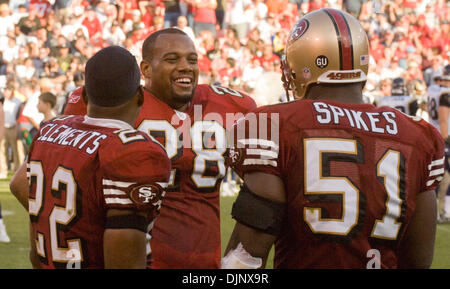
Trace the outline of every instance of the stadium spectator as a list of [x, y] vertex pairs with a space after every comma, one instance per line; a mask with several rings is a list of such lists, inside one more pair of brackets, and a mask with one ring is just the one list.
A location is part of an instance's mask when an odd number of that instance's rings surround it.
[[379, 101], [379, 100], [383, 98], [391, 95], [392, 85], [392, 79], [388, 78], [387, 78], [380, 81], [379, 84], [378, 90], [374, 93], [374, 99], [373, 104], [376, 105]]
[[242, 74], [242, 80], [244, 84], [244, 89], [247, 93], [251, 93], [255, 88], [256, 83], [259, 78], [261, 77], [264, 72], [264, 70], [259, 61], [258, 58], [253, 58], [250, 62], [245, 65]]
[[272, 44], [266, 44], [263, 49], [261, 57], [258, 57], [260, 64], [266, 72], [267, 71], [272, 71], [273, 69], [273, 63], [277, 62], [280, 63], [280, 57], [273, 53], [273, 49]]
[[426, 69], [423, 73], [423, 77], [428, 87], [435, 83], [434, 82], [434, 77], [440, 75], [442, 75], [443, 71], [442, 72], [443, 66], [442, 60], [441, 56], [437, 55], [433, 57], [431, 66]]
[[179, 16], [177, 20], [177, 26], [174, 26], [177, 28], [181, 30], [187, 34], [192, 40], [194, 42], [196, 41], [196, 37], [193, 29], [189, 26], [188, 25], [188, 21], [186, 17], [187, 16]]
[[242, 40], [246, 37], [249, 29], [250, 24], [248, 20], [245, 16], [245, 11], [247, 7], [252, 2], [249, 0], [231, 0], [229, 11], [227, 15], [226, 25], [227, 27], [235, 30], [239, 39]]
[[82, 25], [79, 19], [76, 15], [70, 15], [66, 18], [67, 22], [63, 25], [61, 29], [61, 34], [65, 36], [64, 37], [70, 41], [72, 41], [76, 38], [76, 34], [79, 29], [81, 29], [84, 35], [84, 37], [89, 38], [89, 33], [86, 27], [87, 26]]
[[211, 32], [215, 38], [217, 32], [216, 29], [216, 23], [217, 23], [215, 11], [217, 7], [217, 0], [194, 0], [192, 3], [193, 8], [194, 30], [196, 36], [198, 37], [201, 33], [201, 32], [206, 30]]
[[285, 12], [287, 9], [288, 0], [267, 0], [265, 3], [267, 7], [268, 11], [267, 10], [268, 14], [279, 15]]
[[41, 27], [41, 22], [39, 18], [38, 17], [36, 9], [32, 6], [30, 6], [28, 10], [28, 15], [21, 18], [18, 23], [20, 30], [23, 34], [28, 35], [32, 32], [36, 30], [40, 27]]
[[5, 129], [4, 134], [4, 150], [6, 160], [10, 160], [8, 154], [11, 149], [12, 156], [11, 154], [12, 163], [8, 162], [8, 166], [11, 171], [15, 172], [19, 167], [22, 161], [19, 157], [18, 144], [18, 125], [17, 120], [20, 110], [22, 103], [19, 99], [15, 97], [15, 91], [12, 85], [8, 84], [3, 90], [4, 104], [3, 103], [4, 115], [4, 125]]
[[82, 25], [85, 26], [88, 31], [89, 37], [90, 42], [94, 44], [101, 42], [102, 30], [102, 26], [99, 20], [93, 7], [89, 7], [86, 12], [84, 19], [83, 17]]
[[180, 1], [178, 0], [164, 0], [165, 11], [164, 16], [164, 28], [167, 28], [176, 26], [178, 17], [181, 16]]
[[121, 45], [124, 41], [126, 38], [126, 36], [124, 32], [120, 26], [118, 21], [114, 21], [110, 27], [105, 27], [103, 31], [103, 38], [105, 42], [109, 45]]
[[[224, 29], [226, 26], [225, 22], [227, 6], [227, 0], [217, 0], [217, 6], [215, 10], [216, 20], [216, 21], [219, 26], [219, 30]], [[258, 1], [260, 0], [256, 0]]]
[[3, 49], [5, 48], [8, 42], [8, 33], [9, 31], [14, 29], [14, 20], [11, 14], [8, 4], [4, 3], [3, 3], [1, 4], [0, 5], [0, 48]]
[[[4, 103], [5, 99], [3, 93], [0, 92], [0, 179], [6, 179], [8, 176], [8, 167], [6, 159], [5, 148], [5, 136], [4, 138], [5, 132], [5, 120], [4, 107]], [[1, 214], [1, 204], [0, 206], [0, 216]], [[7, 238], [4, 239], [7, 240]]]
[[43, 92], [39, 97], [39, 101], [37, 106], [39, 113], [43, 113], [43, 118], [39, 126], [40, 128], [46, 122], [52, 120], [56, 115], [54, 108], [55, 109], [57, 98], [53, 93], [47, 92]]
[[123, 32], [128, 35], [130, 35], [132, 31], [134, 26], [142, 23], [144, 21], [141, 21], [141, 14], [140, 10], [136, 9], [132, 11], [131, 18], [130, 18], [125, 21], [123, 25]]

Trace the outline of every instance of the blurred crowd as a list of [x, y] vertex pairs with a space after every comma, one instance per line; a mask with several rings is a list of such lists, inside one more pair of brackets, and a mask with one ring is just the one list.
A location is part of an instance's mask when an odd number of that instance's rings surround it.
[[4, 100], [5, 128], [18, 133], [5, 134], [6, 147], [0, 144], [0, 157], [6, 154], [8, 162], [7, 169], [0, 160], [0, 178], [4, 177], [8, 169], [14, 171], [24, 156], [30, 138], [44, 118], [44, 102], [38, 98], [43, 93], [51, 93], [56, 99], [46, 103], [55, 115], [62, 113], [68, 93], [84, 83], [84, 66], [87, 60], [101, 48], [111, 45], [125, 46], [140, 62], [142, 43], [148, 35], [157, 30], [168, 27], [177, 27], [187, 33], [195, 42], [199, 53], [200, 83], [219, 84], [244, 91], [256, 99], [258, 105], [280, 102], [285, 97], [281, 81], [280, 61], [289, 30], [299, 17], [313, 10], [328, 7], [345, 10], [358, 18], [369, 35], [371, 52], [368, 81], [364, 92], [369, 102], [389, 93], [382, 85], [396, 77], [404, 77], [412, 94], [424, 101], [427, 87], [433, 84], [433, 77], [442, 73], [442, 67], [449, 62], [450, 30], [449, 6], [445, 0], [396, 0], [392, 1], [370, 0], [333, 0], [323, 1], [283, 0], [57, 0], [0, 0], [0, 91]]

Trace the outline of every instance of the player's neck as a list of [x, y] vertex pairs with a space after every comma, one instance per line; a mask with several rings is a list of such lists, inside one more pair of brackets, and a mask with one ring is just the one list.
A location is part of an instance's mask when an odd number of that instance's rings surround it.
[[113, 107], [105, 107], [97, 106], [92, 103], [88, 104], [87, 111], [87, 115], [90, 117], [96, 118], [113, 119], [122, 121], [134, 126], [137, 117], [140, 109], [133, 106], [129, 102], [127, 103]]
[[315, 100], [328, 100], [346, 103], [360, 104], [364, 103], [362, 95], [362, 89], [360, 83], [350, 83], [352, 84], [340, 85], [319, 85], [313, 86], [309, 89], [305, 98]]
[[181, 112], [185, 112], [189, 107], [191, 102], [190, 101], [186, 103], [182, 102], [172, 102], [160, 96], [159, 94], [147, 87], [144, 87], [144, 89], [155, 97], [165, 103], [173, 109]]

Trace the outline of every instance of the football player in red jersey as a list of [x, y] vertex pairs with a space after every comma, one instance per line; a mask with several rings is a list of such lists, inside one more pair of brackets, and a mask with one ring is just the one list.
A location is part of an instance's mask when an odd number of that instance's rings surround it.
[[[219, 268], [221, 254], [220, 231], [219, 196], [220, 184], [226, 172], [224, 157], [226, 151], [225, 130], [230, 128], [234, 121], [256, 107], [254, 100], [249, 96], [229, 88], [201, 84], [197, 85], [199, 69], [197, 61], [198, 57], [194, 44], [186, 34], [178, 29], [171, 28], [158, 31], [150, 35], [143, 44], [143, 60], [141, 64], [141, 72], [145, 80], [144, 103], [135, 125], [138, 130], [146, 132], [153, 136], [163, 144], [172, 162], [172, 170], [165, 200], [162, 206], [161, 213], [154, 225], [151, 236], [152, 268]], [[64, 114], [83, 111], [83, 104], [75, 94], [68, 103]]]
[[[143, 90], [140, 84], [140, 71], [134, 56], [126, 50], [115, 45], [98, 51], [86, 64], [85, 100], [87, 104], [87, 115], [61, 117], [48, 122], [40, 129], [31, 146], [27, 161], [27, 173], [30, 189], [28, 200], [28, 207], [31, 223], [30, 241], [36, 258], [33, 262], [34, 266], [40, 268], [146, 268], [147, 234], [149, 227], [158, 213], [164, 194], [164, 187], [170, 177], [170, 162], [163, 147], [149, 135], [132, 128], [143, 102]], [[24, 185], [14, 183], [21, 178], [13, 178], [11, 188]]]
[[368, 69], [365, 59], [369, 54], [367, 36], [358, 21], [347, 13], [332, 9], [322, 9], [307, 14], [297, 22], [290, 35], [286, 48], [285, 63], [283, 69], [287, 90], [294, 90], [296, 98], [304, 98], [293, 102], [258, 108], [236, 124], [230, 135], [230, 163], [243, 178], [245, 184], [233, 206], [232, 215], [237, 221], [222, 261], [222, 268], [253, 268], [264, 266], [271, 246], [275, 243], [274, 268], [428, 268], [432, 263], [436, 225], [436, 198], [433, 190], [442, 178], [444, 170], [444, 142], [438, 131], [425, 121], [405, 115], [394, 109], [363, 104], [362, 91]]

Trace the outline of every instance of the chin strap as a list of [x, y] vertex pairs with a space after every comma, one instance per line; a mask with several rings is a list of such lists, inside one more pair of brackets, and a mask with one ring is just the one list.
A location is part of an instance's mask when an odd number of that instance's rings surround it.
[[282, 72], [282, 76], [281, 79], [283, 83], [283, 86], [286, 92], [286, 97], [288, 103], [290, 100], [290, 89], [291, 91], [293, 87], [293, 80], [291, 70], [287, 62], [285, 54], [281, 57], [280, 66]]

